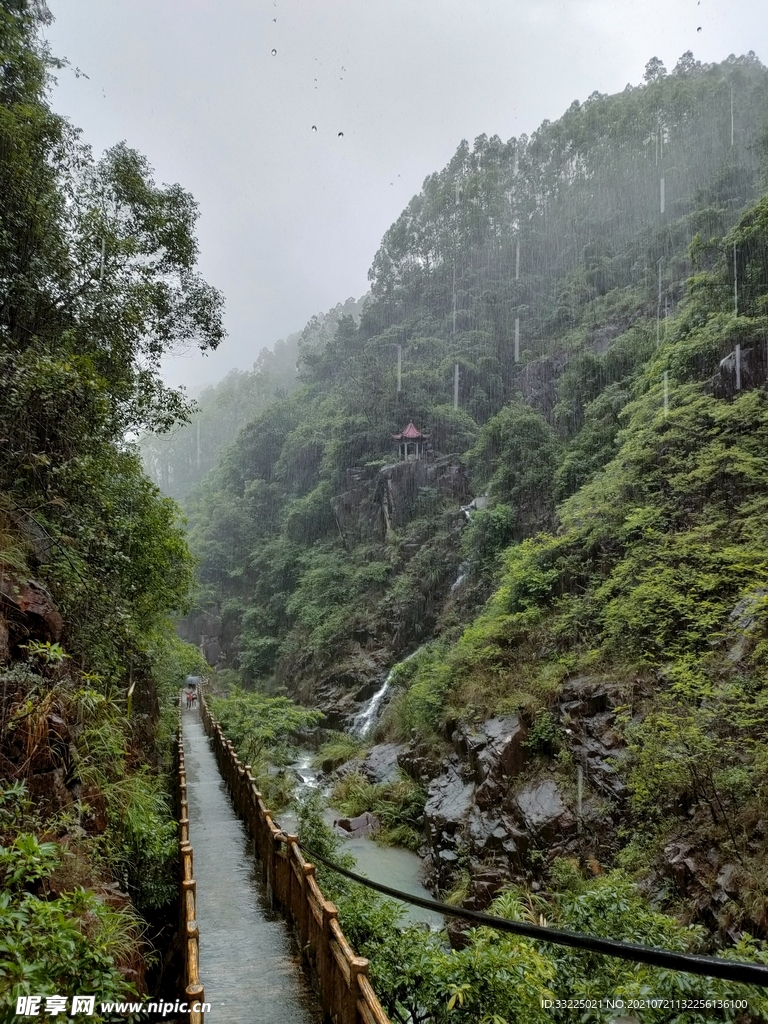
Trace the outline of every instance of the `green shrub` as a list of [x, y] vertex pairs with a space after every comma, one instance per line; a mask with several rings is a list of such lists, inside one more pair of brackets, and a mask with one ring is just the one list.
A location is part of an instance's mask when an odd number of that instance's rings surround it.
[[54, 842], [42, 842], [32, 833], [16, 830], [30, 810], [24, 787], [16, 785], [0, 792], [1, 821], [4, 835], [15, 834], [0, 850], [0, 986], [12, 1005], [20, 994], [49, 995], [82, 992], [95, 995], [97, 1005], [102, 1000], [123, 1000], [136, 994], [135, 986], [127, 981], [124, 970], [137, 962], [142, 952], [141, 927], [137, 916], [130, 910], [112, 908], [94, 893], [80, 888], [53, 896], [46, 884], [61, 862], [60, 847]]
[[397, 845], [416, 850], [422, 845], [421, 820], [427, 795], [412, 779], [401, 773], [398, 778], [390, 782], [372, 783], [361, 772], [348, 772], [335, 784], [331, 798], [332, 804], [346, 816], [355, 817], [367, 811], [371, 812], [379, 818], [382, 828], [375, 834], [378, 840], [389, 845]]

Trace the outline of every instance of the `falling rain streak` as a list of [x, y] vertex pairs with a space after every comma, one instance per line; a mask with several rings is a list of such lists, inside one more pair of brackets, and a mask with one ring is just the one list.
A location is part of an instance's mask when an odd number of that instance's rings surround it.
[[738, 316], [738, 280], [737, 257], [737, 250], [736, 243], [733, 244], [733, 262], [734, 284], [734, 315]]

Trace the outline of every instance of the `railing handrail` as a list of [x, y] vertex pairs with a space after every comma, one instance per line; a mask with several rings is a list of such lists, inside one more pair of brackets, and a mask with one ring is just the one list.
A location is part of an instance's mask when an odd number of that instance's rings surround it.
[[[298, 837], [286, 835], [273, 822], [253, 781], [247, 765], [245, 769], [262, 819], [269, 827], [272, 843], [283, 842], [289, 847], [289, 853], [301, 870], [311, 869], [309, 873], [314, 884], [314, 865], [307, 862], [302, 855], [302, 848], [310, 857], [354, 881], [386, 895], [444, 915], [466, 920], [476, 926], [484, 926], [545, 942], [572, 947], [677, 971], [768, 988], [768, 967], [758, 963], [751, 963], [719, 957], [674, 951], [500, 918], [490, 914], [453, 906], [407, 893], [374, 881], [347, 869], [298, 842]], [[205, 727], [210, 734], [221, 738], [221, 747], [238, 771], [244, 772], [231, 743], [226, 739], [201, 698], [201, 712], [210, 724]], [[349, 962], [356, 959], [334, 917], [334, 933], [338, 929], [337, 947], [344, 949], [344, 955]], [[363, 1020], [386, 1021], [386, 1017], [368, 1017], [361, 1011]], [[360, 977], [367, 975], [367, 960], [366, 966]], [[317, 889], [319, 900], [323, 899], [321, 891]]]
[[184, 998], [190, 1008], [188, 1014], [189, 1024], [203, 1024], [203, 1010], [192, 1010], [193, 1005], [204, 1003], [204, 989], [199, 972], [199, 930], [196, 917], [196, 883], [193, 871], [193, 852], [189, 837], [189, 813], [183, 739], [181, 697], [180, 695], [176, 757], [179, 812], [180, 899], [180, 931], [182, 947]]
[[768, 967], [760, 964], [701, 954], [685, 953], [587, 934], [552, 928], [548, 926], [503, 918], [483, 912], [471, 910], [405, 892], [370, 879], [348, 869], [301, 843], [301, 847], [307, 854], [336, 872], [357, 883], [395, 899], [450, 917], [466, 921], [478, 927], [482, 926], [544, 942], [571, 947], [676, 971], [741, 983], [768, 987]]

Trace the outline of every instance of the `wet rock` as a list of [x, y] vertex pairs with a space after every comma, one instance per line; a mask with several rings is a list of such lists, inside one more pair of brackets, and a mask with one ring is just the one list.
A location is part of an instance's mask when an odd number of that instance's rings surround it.
[[456, 765], [449, 765], [446, 771], [430, 783], [424, 813], [428, 826], [435, 834], [446, 833], [454, 833], [464, 821], [471, 807], [474, 788], [473, 784], [464, 781]]
[[506, 861], [512, 861], [519, 869], [521, 857], [529, 845], [525, 832], [520, 829], [517, 823], [510, 814], [486, 814], [475, 804], [467, 817], [464, 832], [465, 839], [473, 856], [482, 859], [502, 857]]
[[12, 633], [25, 637], [31, 637], [48, 642], [56, 642], [60, 639], [63, 629], [63, 620], [50, 595], [43, 585], [33, 580], [24, 582], [18, 581], [4, 574], [0, 580], [0, 601]]
[[725, 863], [716, 877], [716, 882], [719, 887], [727, 893], [734, 894], [738, 893], [739, 889], [737, 875], [737, 866], [731, 863]]
[[590, 717], [603, 713], [609, 709], [611, 690], [609, 686], [600, 680], [596, 680], [588, 676], [578, 676], [568, 681], [563, 688], [560, 706], [562, 712], [566, 712], [573, 716]]
[[692, 844], [682, 841], [676, 841], [665, 847], [664, 852], [666, 871], [681, 889], [689, 889], [700, 870], [700, 866], [694, 854]]
[[321, 762], [321, 770], [325, 773], [329, 774], [332, 781], [335, 782], [340, 780], [351, 774], [359, 773], [362, 774], [362, 761], [358, 758], [353, 758], [339, 765], [330, 759], [326, 759]]
[[441, 889], [447, 889], [452, 885], [458, 860], [458, 843], [463, 825], [472, 806], [474, 785], [465, 781], [461, 775], [457, 763], [444, 763], [446, 770], [430, 782], [424, 813], [425, 828], [432, 866], [431, 882]]
[[342, 730], [346, 728], [360, 711], [359, 701], [373, 694], [381, 687], [382, 667], [374, 655], [355, 646], [342, 662], [338, 661], [327, 671], [302, 680], [296, 687], [295, 697], [307, 705], [322, 709], [324, 716], [323, 725], [328, 728]]
[[616, 738], [610, 733], [606, 739], [583, 736], [582, 743], [572, 744], [571, 749], [575, 757], [584, 767], [585, 781], [603, 794], [618, 802], [623, 801], [627, 795], [627, 787], [618, 774], [615, 762], [622, 760], [625, 755], [624, 751], [615, 749]]
[[371, 478], [352, 478], [347, 482], [353, 485], [346, 491], [331, 498], [331, 506], [340, 533], [345, 542], [353, 543], [363, 539], [372, 539], [382, 542], [393, 529], [405, 525], [411, 517], [421, 487], [430, 487], [460, 503], [470, 495], [469, 481], [464, 469], [454, 456], [439, 456], [436, 458], [394, 463], [383, 467]]
[[470, 929], [472, 927], [470, 923], [456, 918], [448, 918], [446, 921], [446, 930], [450, 947], [455, 951], [459, 951], [470, 945], [471, 941]]
[[402, 748], [398, 756], [398, 764], [405, 773], [425, 787], [442, 772], [440, 763], [430, 756], [427, 750], [419, 745]]
[[396, 780], [399, 775], [399, 757], [404, 748], [401, 744], [390, 743], [375, 745], [360, 765], [361, 772], [367, 776], [371, 782], [376, 783], [390, 782]]
[[491, 718], [480, 725], [459, 724], [453, 736], [454, 746], [469, 764], [478, 787], [475, 798], [478, 805], [484, 810], [498, 809], [506, 800], [510, 792], [510, 780], [525, 768], [527, 756], [525, 745], [526, 730], [517, 715]]
[[469, 909], [481, 911], [487, 909], [496, 894], [506, 885], [512, 881], [513, 875], [508, 865], [502, 861], [491, 865], [484, 864], [472, 871], [472, 888], [469, 896], [464, 902], [464, 906]]
[[490, 718], [481, 725], [460, 725], [454, 736], [454, 744], [460, 753], [466, 757], [473, 770], [476, 783], [481, 784], [491, 776], [498, 780], [512, 776], [520, 772], [526, 763], [526, 751], [524, 745], [526, 730], [517, 715]]
[[357, 838], [365, 836], [377, 831], [381, 828], [381, 823], [377, 816], [367, 811], [354, 818], [341, 818], [335, 821], [336, 828], [351, 837]]
[[574, 818], [564, 801], [561, 793], [555, 781], [550, 778], [542, 781], [533, 781], [517, 792], [515, 800], [527, 828], [541, 838], [550, 841], [561, 837], [572, 830], [575, 824]]

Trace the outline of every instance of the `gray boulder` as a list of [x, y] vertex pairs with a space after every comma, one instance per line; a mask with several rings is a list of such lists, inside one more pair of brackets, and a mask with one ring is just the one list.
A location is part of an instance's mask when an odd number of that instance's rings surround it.
[[399, 775], [399, 766], [398, 759], [404, 748], [402, 744], [388, 743], [375, 745], [360, 765], [360, 771], [368, 777], [371, 782], [376, 783], [390, 782], [396, 780]]
[[381, 826], [380, 821], [376, 815], [366, 811], [354, 818], [343, 818], [336, 820], [335, 825], [337, 829], [350, 837], [356, 838], [365, 836], [379, 830]]
[[539, 781], [533, 781], [517, 792], [515, 799], [518, 808], [528, 830], [543, 839], [550, 841], [556, 839], [573, 830], [575, 824], [574, 817], [566, 805], [555, 781], [550, 778]]

